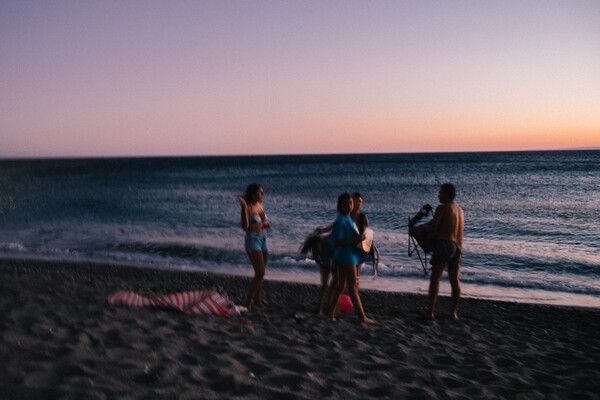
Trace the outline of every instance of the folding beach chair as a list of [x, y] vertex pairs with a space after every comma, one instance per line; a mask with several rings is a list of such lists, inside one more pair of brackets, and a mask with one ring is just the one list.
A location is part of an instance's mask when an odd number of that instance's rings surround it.
[[[431, 269], [427, 267], [427, 254], [433, 251], [437, 238], [437, 233], [428, 227], [426, 223], [424, 223], [417, 225], [425, 217], [433, 215], [433, 209], [429, 204], [425, 204], [412, 218], [408, 216], [408, 256], [412, 257], [416, 253], [422, 266], [425, 275], [427, 275]], [[421, 255], [421, 251], [423, 252], [423, 256]]]

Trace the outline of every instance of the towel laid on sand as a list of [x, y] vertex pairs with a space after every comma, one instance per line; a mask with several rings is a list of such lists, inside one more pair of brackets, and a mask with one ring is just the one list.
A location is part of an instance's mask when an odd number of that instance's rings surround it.
[[247, 308], [235, 305], [232, 301], [228, 300], [215, 290], [195, 290], [164, 295], [156, 297], [146, 297], [132, 291], [119, 291], [108, 296], [108, 303], [112, 305], [117, 305], [122, 304], [131, 306], [144, 307], [148, 306], [177, 309], [184, 313], [191, 314], [205, 314], [223, 316], [239, 315]]

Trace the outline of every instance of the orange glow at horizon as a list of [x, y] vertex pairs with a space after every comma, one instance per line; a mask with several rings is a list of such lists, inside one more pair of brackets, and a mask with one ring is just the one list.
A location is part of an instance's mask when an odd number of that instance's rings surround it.
[[353, 0], [341, 4], [258, 0], [260, 7], [249, 3], [209, 2], [180, 3], [175, 7], [159, 2], [147, 8], [142, 1], [91, 4], [84, 2], [29, 7], [26, 3], [12, 2], [0, 16], [3, 39], [0, 44], [0, 157], [25, 157], [165, 155], [207, 155], [524, 150], [600, 147], [600, 23], [600, 2], [555, 2], [542, 8], [536, 0], [507, 0], [500, 3], [474, 2], [455, 3], [407, 2], [371, 3]]

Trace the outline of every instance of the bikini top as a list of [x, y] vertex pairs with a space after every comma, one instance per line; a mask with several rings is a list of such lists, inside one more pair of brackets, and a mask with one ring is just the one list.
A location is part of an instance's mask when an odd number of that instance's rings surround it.
[[249, 223], [252, 225], [262, 222], [262, 220], [259, 214], [255, 213], [251, 213], [250, 215], [249, 213]]

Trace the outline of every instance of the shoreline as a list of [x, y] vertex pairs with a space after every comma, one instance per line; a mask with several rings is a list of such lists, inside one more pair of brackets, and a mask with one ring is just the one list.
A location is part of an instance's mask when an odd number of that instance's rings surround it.
[[[484, 285], [461, 281], [462, 291], [461, 300], [469, 299], [504, 303], [545, 305], [563, 307], [587, 308], [600, 310], [600, 298], [590, 295], [577, 293], [555, 292], [535, 288], [525, 289], [518, 289], [492, 285]], [[17, 257], [0, 255], [0, 262], [28, 262], [34, 264], [66, 265], [104, 268], [108, 265], [112, 268], [139, 269], [144, 271], [153, 270], [170, 273], [194, 273], [230, 276], [238, 278], [251, 278], [253, 273], [250, 265], [236, 266], [224, 271], [201, 266], [172, 266], [166, 267], [149, 264], [137, 264], [117, 261], [103, 262], [95, 259], [85, 260], [62, 260], [58, 258], [41, 258], [33, 256], [23, 256]], [[429, 276], [400, 278], [387, 276], [381, 276], [375, 280], [371, 279], [371, 275], [363, 273], [360, 280], [361, 292], [366, 291], [385, 292], [402, 295], [427, 296]], [[318, 269], [283, 271], [269, 267], [265, 276], [265, 281], [285, 283], [294, 283], [320, 286], [320, 279]], [[450, 297], [450, 286], [445, 272], [440, 285], [439, 297]], [[366, 266], [362, 271], [370, 271], [370, 267]], [[527, 292], [527, 297], [521, 296]]]
[[376, 324], [361, 324], [354, 314], [341, 314], [335, 324], [315, 314], [318, 285], [266, 280], [263, 288], [267, 307], [242, 314], [251, 324], [238, 323], [234, 318], [182, 314], [170, 310], [107, 305], [107, 295], [119, 290], [134, 290], [149, 296], [220, 286], [236, 304], [244, 303], [249, 277], [107, 264], [0, 259], [2, 277], [0, 296], [1, 356], [4, 361], [0, 382], [0, 394], [5, 398], [326, 398], [448, 398], [595, 398], [600, 390], [600, 310], [595, 308], [504, 302], [467, 298], [461, 299], [458, 322], [450, 318], [450, 298], [439, 297], [435, 322], [420, 317], [427, 303], [426, 295], [361, 289], [360, 295], [367, 314]]

